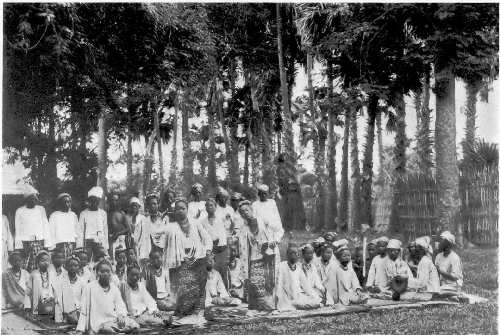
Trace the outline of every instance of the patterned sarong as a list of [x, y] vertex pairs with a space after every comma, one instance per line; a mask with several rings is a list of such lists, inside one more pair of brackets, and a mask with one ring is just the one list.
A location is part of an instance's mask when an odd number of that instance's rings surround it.
[[207, 278], [206, 263], [206, 258], [189, 261], [185, 261], [177, 268], [170, 270], [170, 275], [172, 288], [172, 292], [176, 295], [176, 308], [175, 315], [182, 316], [194, 314], [194, 313], [203, 309], [205, 301], [205, 287]]
[[37, 240], [33, 241], [23, 241], [23, 246], [25, 261], [24, 266], [29, 273], [37, 267], [36, 260], [36, 255], [43, 249], [44, 241], [42, 240]]
[[67, 259], [74, 254], [73, 253], [73, 252], [75, 248], [75, 243], [69, 242], [63, 242], [61, 243], [57, 243], [56, 246], [57, 249], [62, 251], [64, 255], [64, 259], [66, 260]]
[[271, 310], [275, 309], [274, 302], [274, 297], [273, 293], [275, 284], [275, 258], [274, 255], [271, 257], [266, 257], [263, 259], [250, 261], [248, 287], [248, 309], [267, 310]]

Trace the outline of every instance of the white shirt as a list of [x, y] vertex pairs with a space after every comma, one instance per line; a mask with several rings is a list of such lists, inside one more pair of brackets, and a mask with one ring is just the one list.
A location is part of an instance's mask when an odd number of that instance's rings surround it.
[[188, 219], [198, 219], [206, 215], [205, 201], [190, 201], [188, 205], [188, 214], [187, 212]]
[[80, 215], [79, 226], [79, 237], [77, 243], [77, 247], [82, 247], [85, 239], [92, 240], [97, 243], [101, 243], [101, 244], [105, 249], [109, 249], [108, 242], [108, 234], [107, 215], [105, 211], [101, 209], [96, 210], [98, 211], [92, 211], [88, 209], [82, 211]]
[[166, 241], [166, 227], [168, 223], [168, 216], [162, 219], [159, 212], [154, 222], [149, 215], [146, 217], [147, 223], [150, 227], [150, 233], [153, 244], [160, 248], [164, 248]]
[[167, 298], [170, 294], [170, 288], [169, 273], [168, 269], [162, 269], [162, 274], [159, 276], [155, 276], [156, 287], [157, 291], [157, 299], [163, 299]]
[[218, 240], [218, 246], [227, 246], [227, 237], [224, 222], [221, 217], [216, 215], [214, 218], [210, 219], [205, 215], [200, 221], [205, 229], [210, 235], [213, 241]]
[[46, 214], [45, 208], [41, 206], [37, 205], [31, 209], [24, 206], [21, 207], [16, 210], [15, 219], [15, 248], [18, 249], [22, 248], [22, 241], [44, 240], [45, 247], [51, 247], [52, 243], [50, 239], [50, 235], [49, 226]]
[[370, 267], [366, 284], [367, 287], [376, 286], [380, 288], [384, 288], [387, 287], [389, 279], [388, 280], [387, 275], [385, 269], [385, 264], [389, 258], [387, 255], [382, 259], [379, 254], [373, 258], [373, 259]]
[[78, 219], [75, 213], [71, 211], [67, 212], [58, 211], [51, 213], [49, 220], [49, 224], [52, 238], [52, 242], [54, 246], [58, 243], [71, 242], [76, 242], [78, 235], [77, 236], [78, 226]]
[[282, 238], [284, 234], [282, 223], [278, 209], [276, 203], [273, 199], [268, 199], [263, 202], [259, 200], [254, 202], [252, 205], [255, 215], [261, 218], [265, 224], [269, 231], [273, 233], [273, 240], [279, 242]]
[[232, 217], [234, 216], [234, 212], [233, 208], [228, 205], [225, 206], [227, 207], [222, 207], [217, 205], [215, 215], [217, 217], [221, 220], [225, 229], [226, 233], [227, 236], [231, 236], [233, 232], [232, 231]]
[[441, 285], [456, 289], [461, 287], [463, 284], [463, 273], [461, 261], [459, 256], [452, 250], [446, 258], [442, 252], [437, 255], [435, 261], [436, 268], [440, 269], [441, 272], [449, 273], [456, 277], [459, 277], [457, 281], [441, 278]]
[[155, 301], [147, 291], [142, 282], [139, 282], [137, 290], [130, 289], [130, 300], [132, 307], [132, 316], [138, 316], [142, 314], [147, 311], [152, 312], [157, 311], [157, 307]]

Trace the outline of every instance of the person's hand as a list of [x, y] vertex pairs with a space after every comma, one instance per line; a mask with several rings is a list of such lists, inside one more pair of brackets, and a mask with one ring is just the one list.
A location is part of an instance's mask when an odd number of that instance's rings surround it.
[[118, 328], [124, 328], [125, 326], [125, 316], [121, 315], [117, 317], [117, 320]]

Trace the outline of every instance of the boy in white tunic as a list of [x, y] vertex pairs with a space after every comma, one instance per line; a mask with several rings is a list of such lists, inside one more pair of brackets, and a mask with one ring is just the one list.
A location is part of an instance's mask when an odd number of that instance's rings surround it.
[[298, 247], [294, 245], [289, 245], [287, 251], [287, 261], [284, 261], [279, 264], [278, 275], [276, 286], [276, 298], [277, 304], [276, 308], [280, 311], [300, 309], [310, 309], [319, 308], [321, 305], [321, 299], [314, 292], [310, 284], [300, 266], [297, 266], [299, 255]]
[[88, 193], [89, 208], [80, 213], [77, 247], [84, 247], [91, 260], [95, 261], [95, 255], [101, 245], [106, 250], [108, 250], [108, 230], [107, 213], [99, 207], [99, 203], [103, 195], [103, 191], [101, 187], [95, 186]]
[[264, 219], [268, 230], [273, 233], [274, 237], [274, 241], [275, 240], [280, 242], [284, 234], [281, 218], [276, 203], [273, 199], [268, 199], [269, 192], [269, 188], [266, 184], [262, 184], [257, 187], [258, 192], [259, 200], [253, 202], [252, 207], [255, 215], [260, 218]]
[[371, 292], [376, 293], [380, 292], [383, 288], [387, 287], [388, 283], [388, 279], [385, 270], [385, 264], [388, 258], [387, 255], [387, 244], [389, 240], [387, 237], [383, 236], [371, 242], [376, 244], [377, 248], [378, 255], [374, 257], [371, 263], [366, 284], [366, 288]]
[[460, 292], [463, 282], [463, 275], [462, 264], [459, 256], [452, 250], [455, 244], [455, 236], [448, 231], [444, 231], [440, 236], [441, 240], [439, 246], [440, 252], [436, 257], [435, 262], [438, 273], [440, 277], [441, 291], [454, 292]]
[[311, 244], [307, 244], [302, 247], [302, 255], [303, 261], [301, 265], [303, 271], [314, 292], [318, 298], [320, 298], [322, 303], [325, 303], [326, 299], [326, 290], [322, 283], [317, 270], [316, 266], [313, 261], [314, 250]]
[[413, 275], [408, 265], [401, 257], [401, 250], [402, 242], [396, 239], [391, 239], [387, 245], [388, 260], [385, 263], [385, 270], [388, 281], [387, 287], [382, 287], [383, 293], [392, 294], [392, 300], [400, 300], [402, 294], [408, 290], [408, 283], [413, 282]]
[[64, 260], [71, 256], [75, 247], [78, 235], [78, 228], [79, 224], [77, 215], [71, 210], [71, 196], [66, 193], [62, 193], [57, 197], [59, 209], [50, 215], [49, 222], [52, 243], [54, 247], [63, 251], [64, 253]]
[[242, 302], [237, 298], [232, 298], [228, 293], [224, 285], [224, 283], [220, 274], [217, 270], [214, 269], [214, 257], [210, 254], [207, 258], [207, 277], [206, 288], [205, 307], [214, 305], [223, 306], [233, 306], [238, 305]]
[[434, 293], [439, 291], [439, 276], [437, 270], [432, 261], [432, 249], [430, 245], [430, 238], [427, 236], [423, 237], [415, 239], [415, 248], [416, 258], [419, 259], [417, 267], [417, 276], [414, 285], [417, 291]]

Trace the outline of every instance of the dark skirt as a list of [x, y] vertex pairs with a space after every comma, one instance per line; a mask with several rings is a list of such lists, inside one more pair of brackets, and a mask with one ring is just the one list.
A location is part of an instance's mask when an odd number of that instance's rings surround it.
[[176, 308], [175, 315], [182, 316], [191, 315], [204, 309], [205, 297], [205, 289], [207, 277], [206, 264], [206, 257], [192, 261], [185, 261], [178, 268], [170, 269], [170, 274], [172, 289], [173, 292], [176, 296]]
[[44, 241], [42, 240], [38, 240], [34, 241], [23, 241], [23, 248], [25, 255], [25, 263], [24, 265], [27, 271], [31, 273], [31, 271], [37, 268], [36, 259], [36, 255], [42, 250], [44, 245]]
[[75, 248], [75, 243], [71, 242], [63, 242], [61, 243], [57, 243], [56, 246], [57, 249], [62, 251], [64, 254], [64, 258], [65, 260], [69, 258], [69, 257], [73, 255], [73, 252]]
[[274, 299], [275, 273], [275, 256], [271, 257], [266, 257], [263, 259], [250, 261], [249, 268], [248, 291], [248, 309], [267, 310], [271, 310], [275, 309]]

